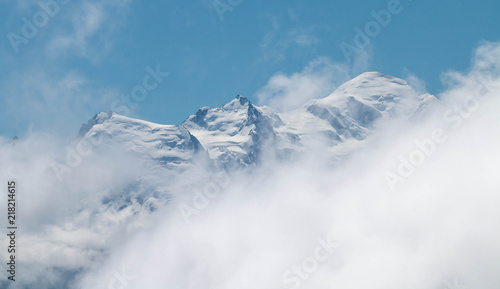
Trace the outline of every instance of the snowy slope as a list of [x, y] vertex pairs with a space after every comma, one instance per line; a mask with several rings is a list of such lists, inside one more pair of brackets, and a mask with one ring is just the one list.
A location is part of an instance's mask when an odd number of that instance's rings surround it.
[[212, 159], [216, 160], [218, 164], [225, 168], [234, 167], [244, 167], [252, 164], [256, 162], [263, 146], [267, 145], [274, 145], [276, 138], [274, 128], [283, 124], [277, 115], [270, 110], [259, 108], [255, 106], [246, 98], [242, 96], [237, 96], [237, 98], [220, 108], [210, 109], [206, 107], [201, 108], [196, 114], [189, 117], [181, 124], [200, 140], [202, 144], [208, 151]]
[[266, 106], [258, 107], [241, 95], [222, 107], [214, 108], [203, 107], [195, 114], [190, 116], [179, 126], [161, 125], [113, 114], [100, 113], [87, 124], [82, 126], [81, 135], [101, 134], [112, 140], [125, 145], [129, 151], [149, 157], [165, 166], [178, 165], [185, 166], [201, 156], [213, 160], [221, 169], [242, 168], [255, 165], [263, 158], [271, 156], [287, 156], [291, 154], [313, 149], [316, 144], [332, 148], [327, 153], [333, 158], [347, 153], [363, 143], [376, 128], [377, 123], [382, 120], [390, 121], [396, 119], [418, 120], [440, 102], [433, 96], [428, 94], [420, 94], [404, 80], [376, 72], [367, 72], [343, 84], [326, 98], [311, 100], [298, 109], [285, 113], [277, 114]]
[[332, 152], [338, 152], [347, 143], [351, 144], [365, 140], [373, 131], [378, 121], [382, 120], [419, 118], [440, 102], [434, 96], [427, 94], [420, 94], [416, 91], [404, 80], [376, 72], [366, 72], [337, 88], [332, 94], [322, 99], [311, 100], [299, 109], [279, 115], [287, 125], [279, 129], [278, 133], [289, 136], [296, 135], [300, 140], [295, 142], [294, 148], [298, 149], [320, 140], [329, 143], [332, 148]]
[[80, 132], [80, 136], [95, 137], [103, 138], [106, 145], [119, 145], [123, 147], [125, 151], [137, 154], [150, 159], [164, 166], [173, 166], [177, 168], [185, 167], [198, 159], [207, 157], [205, 150], [198, 140], [187, 130], [181, 126], [169, 125], [162, 125], [127, 117], [113, 113], [109, 113], [100, 112], [86, 124], [82, 125]]

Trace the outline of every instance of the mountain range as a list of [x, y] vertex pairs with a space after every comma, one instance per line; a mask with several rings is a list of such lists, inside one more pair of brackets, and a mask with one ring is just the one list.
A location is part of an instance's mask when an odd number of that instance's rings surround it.
[[276, 113], [268, 106], [257, 106], [245, 97], [240, 95], [222, 107], [216, 108], [203, 107], [179, 125], [164, 125], [131, 118], [111, 112], [98, 114], [81, 127], [79, 137], [88, 137], [99, 134], [105, 139], [125, 146], [127, 151], [140, 155], [165, 168], [175, 169], [188, 168], [198, 161], [203, 161], [226, 171], [256, 166], [260, 162], [267, 157], [289, 158], [319, 143], [328, 149], [327, 155], [334, 159], [354, 149], [372, 134], [380, 122], [395, 120], [417, 120], [425, 117], [425, 113], [439, 104], [439, 99], [429, 94], [420, 94], [404, 80], [376, 72], [366, 72], [340, 86], [331, 94], [324, 98], [311, 100], [297, 109], [283, 113]]

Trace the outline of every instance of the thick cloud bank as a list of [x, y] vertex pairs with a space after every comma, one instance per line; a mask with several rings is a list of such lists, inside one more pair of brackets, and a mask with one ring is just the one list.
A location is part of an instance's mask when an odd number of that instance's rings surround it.
[[[420, 288], [499, 288], [500, 284], [500, 182], [499, 173], [500, 121], [500, 44], [486, 43], [477, 49], [470, 69], [467, 73], [449, 72], [442, 77], [449, 87], [440, 97], [443, 105], [426, 117], [409, 123], [385, 124], [366, 142], [366, 146], [333, 165], [314, 150], [293, 161], [268, 160], [255, 170], [234, 174], [188, 173], [177, 179], [166, 178], [161, 168], [151, 168], [146, 161], [113, 149], [97, 148], [83, 158], [78, 166], [59, 179], [54, 172], [54, 160], [63, 161], [67, 153], [67, 145], [44, 135], [33, 135], [14, 144], [2, 139], [0, 154], [2, 184], [12, 177], [19, 182], [20, 254], [18, 284], [27, 288], [204, 288], [353, 288]], [[0, 285], [8, 286], [3, 273]], [[6, 244], [5, 234], [1, 243]]]

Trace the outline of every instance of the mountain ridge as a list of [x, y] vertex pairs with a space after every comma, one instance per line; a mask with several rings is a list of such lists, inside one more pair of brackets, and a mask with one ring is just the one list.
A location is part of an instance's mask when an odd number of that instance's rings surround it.
[[179, 125], [164, 125], [131, 118], [114, 113], [100, 113], [81, 126], [79, 137], [100, 133], [121, 143], [128, 143], [130, 151], [147, 155], [165, 165], [192, 163], [197, 156], [203, 155], [221, 169], [228, 170], [256, 166], [264, 156], [284, 157], [306, 150], [309, 144], [321, 139], [332, 151], [332, 158], [342, 144], [364, 140], [373, 133], [374, 127], [379, 121], [404, 118], [411, 119], [419, 119], [428, 111], [435, 107], [439, 100], [430, 94], [420, 94], [404, 80], [377, 72], [366, 72], [341, 85], [331, 94], [323, 98], [310, 100], [298, 109], [283, 113], [277, 113], [267, 106], [256, 106], [246, 97], [239, 95], [224, 106], [215, 108], [203, 107], [188, 117]]

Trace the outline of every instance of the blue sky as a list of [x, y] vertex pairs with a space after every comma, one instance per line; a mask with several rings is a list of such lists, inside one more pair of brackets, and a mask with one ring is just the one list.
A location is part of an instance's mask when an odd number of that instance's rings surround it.
[[[290, 100], [290, 93], [306, 91], [305, 99], [325, 96], [341, 82], [362, 72], [374, 70], [408, 79], [422, 90], [437, 94], [444, 89], [440, 77], [442, 73], [451, 70], [463, 71], [469, 67], [473, 52], [483, 41], [499, 41], [500, 1], [490, 0], [468, 1], [461, 0], [425, 1], [396, 0], [344, 1], [297, 1], [204, 0], [186, 1], [145, 1], [123, 0], [95, 1], [61, 0], [56, 4], [51, 0], [41, 0], [42, 6], [33, 0], [0, 0], [1, 35], [0, 48], [0, 135], [7, 137], [34, 132], [46, 132], [69, 138], [76, 134], [81, 124], [100, 111], [110, 111], [120, 98], [142, 84], [151, 69], [169, 73], [154, 89], [148, 90], [143, 100], [131, 102], [130, 116], [165, 124], [178, 124], [202, 106], [217, 107], [228, 102], [239, 93], [259, 104], [269, 104], [278, 110], [292, 105], [278, 103], [272, 99]], [[369, 45], [359, 48], [349, 62], [341, 48], [343, 42], [355, 47], [356, 26], [366, 32], [366, 25], [375, 20], [372, 12], [388, 11], [391, 5], [397, 13], [390, 13], [391, 19], [368, 37]], [[33, 21], [39, 21], [36, 33], [25, 28], [23, 35], [23, 26], [35, 25]]]

